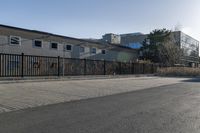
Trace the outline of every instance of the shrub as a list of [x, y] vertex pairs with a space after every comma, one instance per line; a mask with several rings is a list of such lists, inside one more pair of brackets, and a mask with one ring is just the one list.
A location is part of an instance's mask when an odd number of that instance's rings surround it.
[[196, 68], [182, 67], [169, 67], [165, 68], [159, 68], [158, 71], [157, 70], [159, 76], [179, 76], [186, 77], [190, 76], [188, 77], [195, 76], [200, 76], [200, 68]]

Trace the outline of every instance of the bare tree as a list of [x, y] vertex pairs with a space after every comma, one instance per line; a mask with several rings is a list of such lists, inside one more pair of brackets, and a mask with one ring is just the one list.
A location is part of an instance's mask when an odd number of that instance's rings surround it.
[[174, 28], [174, 31], [181, 31], [183, 27], [181, 24], [182, 23], [177, 23]]
[[172, 34], [168, 37], [167, 37], [163, 43], [159, 45], [158, 49], [159, 53], [159, 56], [162, 61], [162, 63], [166, 66], [175, 66], [176, 64], [180, 64], [180, 60], [182, 53], [182, 51], [177, 41], [173, 35]]
[[[181, 56], [183, 52], [182, 52], [179, 40], [179, 38], [176, 33], [166, 29], [157, 29], [155, 30], [154, 30], [149, 34], [147, 39], [143, 42], [143, 47], [140, 49], [142, 54], [141, 59], [146, 60], [150, 60], [151, 62], [158, 63], [162, 64], [166, 66], [174, 66], [177, 64], [181, 64]], [[149, 41], [146, 40], [148, 39]]]

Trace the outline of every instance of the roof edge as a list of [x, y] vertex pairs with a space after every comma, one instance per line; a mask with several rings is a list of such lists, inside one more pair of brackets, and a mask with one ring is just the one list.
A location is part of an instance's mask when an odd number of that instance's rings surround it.
[[[95, 42], [82, 39], [71, 37], [66, 36], [62, 35], [55, 34], [48, 32], [40, 31], [36, 30], [32, 30], [24, 28], [14, 27], [16, 26], [11, 26], [0, 24], [0, 27], [8, 28], [18, 30], [22, 30], [23, 31], [36, 33], [40, 34], [44, 34], [52, 36], [60, 37], [66, 39], [71, 39], [84, 42], [98, 44], [98, 45], [102, 45], [104, 43], [99, 42]], [[137, 50], [135, 49], [130, 48], [123, 46], [119, 46], [108, 43], [107, 44], [109, 45], [124, 49], [133, 50]]]

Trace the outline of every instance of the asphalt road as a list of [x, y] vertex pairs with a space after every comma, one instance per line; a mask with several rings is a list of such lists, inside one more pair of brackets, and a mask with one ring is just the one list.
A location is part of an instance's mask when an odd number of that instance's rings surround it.
[[181, 83], [143, 90], [103, 97], [84, 100], [76, 101], [45, 106], [5, 113], [0, 114], [0, 133], [200, 133], [200, 84], [199, 80], [193, 81], [192, 80]]
[[123, 78], [97, 79], [93, 80], [82, 80], [64, 81], [66, 80], [60, 81], [56, 81], [36, 82], [25, 82], [21, 81], [18, 83], [3, 83], [2, 84], [0, 80], [0, 113], [8, 112], [13, 111], [29, 108], [53, 104], [57, 104], [62, 102], [66, 102], [85, 99], [105, 96], [117, 94], [139, 90], [166, 85], [168, 85], [176, 83], [180, 83], [185, 80], [187, 80], [190, 78], [172, 78], [150, 77], [125, 77]]

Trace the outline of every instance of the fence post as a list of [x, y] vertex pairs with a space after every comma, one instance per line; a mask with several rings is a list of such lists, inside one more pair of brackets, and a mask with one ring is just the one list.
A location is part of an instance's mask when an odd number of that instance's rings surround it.
[[86, 75], [86, 65], [87, 61], [88, 60], [84, 59], [84, 75]]
[[132, 74], [135, 74], [135, 63], [133, 61], [132, 66]]
[[58, 78], [60, 75], [60, 57], [59, 55], [57, 61], [58, 59]]
[[21, 56], [21, 77], [24, 77], [24, 53], [22, 53]]
[[65, 74], [65, 59], [63, 55], [62, 66], [62, 75], [64, 78]]
[[120, 72], [119, 72], [121, 76], [122, 72], [121, 62], [119, 62], [119, 64]]
[[2, 64], [2, 54], [0, 52], [0, 78], [2, 76], [2, 72], [1, 68]]
[[129, 74], [132, 74], [132, 61], [130, 61], [130, 69]]
[[106, 61], [104, 59], [104, 75], [106, 75]]
[[155, 64], [153, 64], [153, 73], [157, 72], [157, 65]]
[[145, 74], [145, 63], [143, 63], [143, 74]]

